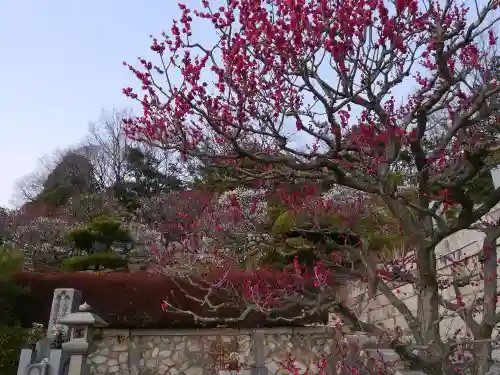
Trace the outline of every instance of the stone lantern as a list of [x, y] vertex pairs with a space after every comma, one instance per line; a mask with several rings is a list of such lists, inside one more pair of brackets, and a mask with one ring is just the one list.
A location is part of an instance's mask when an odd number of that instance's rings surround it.
[[89, 375], [89, 370], [87, 360], [87, 355], [91, 350], [93, 329], [107, 326], [107, 323], [97, 315], [91, 312], [91, 306], [85, 303], [79, 307], [78, 311], [64, 316], [58, 319], [57, 323], [68, 326], [69, 328], [69, 341], [62, 344], [62, 349], [70, 354], [70, 361], [68, 375]]

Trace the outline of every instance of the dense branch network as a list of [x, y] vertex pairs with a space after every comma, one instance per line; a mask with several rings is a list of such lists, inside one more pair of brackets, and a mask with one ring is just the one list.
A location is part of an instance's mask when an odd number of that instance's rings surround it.
[[[193, 157], [209, 166], [219, 168], [224, 178], [270, 190], [285, 183], [348, 189], [364, 196], [363, 209], [375, 217], [368, 231], [359, 224], [359, 207], [352, 208], [352, 220], [343, 219], [334, 232], [321, 226], [295, 227], [291, 233], [324, 256], [311, 267], [292, 261], [292, 268], [305, 267], [289, 280], [289, 288], [260, 278], [236, 293], [243, 311], [259, 311], [270, 316], [276, 308], [278, 289], [282, 301], [301, 304], [305, 312], [340, 309], [333, 296], [331, 272], [337, 264], [324, 254], [340, 254], [358, 264], [351, 272], [372, 285], [371, 294], [381, 293], [403, 316], [416, 342], [423, 346], [434, 345], [436, 358], [417, 356], [429, 373], [437, 373], [452, 346], [442, 339], [439, 326], [441, 305], [461, 317], [474, 338], [489, 340], [496, 322], [497, 264], [496, 240], [499, 236], [497, 220], [484, 219], [500, 201], [500, 188], [491, 187], [490, 170], [498, 164], [498, 80], [495, 28], [499, 19], [497, 1], [489, 0], [471, 7], [460, 1], [373, 0], [339, 1], [229, 0], [216, 3], [201, 0], [201, 8], [193, 10], [180, 3], [181, 18], [159, 39], [153, 38], [151, 49], [159, 55], [158, 64], [140, 58], [141, 69], [125, 63], [140, 81], [143, 96], [126, 87], [123, 93], [141, 103], [144, 115], [125, 121], [128, 137], [168, 150], [176, 150], [186, 159]], [[468, 278], [450, 276], [444, 289], [435, 248], [460, 230], [480, 230], [484, 235], [482, 272], [474, 271]], [[461, 289], [476, 279], [482, 275], [482, 299], [474, 298], [467, 309], [461, 308]], [[411, 311], [394, 288], [395, 283], [413, 283], [418, 302], [417, 312]], [[215, 42], [211, 45], [198, 43], [194, 25], [207, 20], [214, 32]], [[227, 272], [217, 282], [205, 283], [207, 295], [235, 290]], [[490, 341], [478, 348], [477, 373], [486, 374], [492, 347]], [[367, 233], [378, 227], [385, 236], [395, 236], [389, 246], [376, 246]], [[399, 247], [403, 256], [389, 263], [381, 250]], [[444, 299], [442, 291], [451, 288], [456, 295], [451, 300]], [[332, 240], [340, 235], [357, 239], [353, 242]], [[297, 205], [303, 210], [319, 200], [311, 200]], [[207, 297], [197, 301], [215, 309]], [[479, 308], [482, 313], [481, 319], [471, 318]], [[285, 202], [294, 201], [293, 194], [288, 194]], [[489, 47], [480, 48], [484, 38]], [[417, 363], [413, 353], [406, 356]], [[325, 204], [319, 211], [329, 212]], [[331, 253], [320, 249], [332, 247]], [[303, 281], [297, 285], [297, 274]]]

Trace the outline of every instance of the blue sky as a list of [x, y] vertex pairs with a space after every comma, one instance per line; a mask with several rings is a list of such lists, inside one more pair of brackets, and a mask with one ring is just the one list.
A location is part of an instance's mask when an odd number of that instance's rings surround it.
[[[177, 0], [89, 0], [81, 1], [47, 0], [0, 1], [0, 48], [2, 59], [0, 63], [0, 112], [3, 116], [0, 120], [0, 206], [8, 205], [15, 181], [35, 168], [40, 157], [59, 147], [63, 148], [79, 142], [86, 133], [88, 122], [97, 118], [102, 108], [123, 107], [133, 104], [120, 92], [123, 87], [135, 86], [136, 78], [121, 64], [123, 60], [134, 62], [137, 56], [151, 56], [149, 34], [157, 35], [164, 29], [170, 29], [172, 19], [178, 15]], [[185, 3], [197, 3], [193, 0]]]

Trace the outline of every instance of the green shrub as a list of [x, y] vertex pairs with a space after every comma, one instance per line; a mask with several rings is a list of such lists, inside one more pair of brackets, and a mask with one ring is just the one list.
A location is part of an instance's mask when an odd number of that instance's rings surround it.
[[116, 243], [120, 243], [124, 244], [132, 242], [132, 238], [128, 230], [121, 227], [121, 222], [113, 217], [104, 216], [100, 216], [95, 218], [89, 223], [83, 227], [75, 228], [69, 231], [66, 236], [68, 242], [77, 249], [89, 252], [93, 251], [96, 244], [102, 244], [108, 250]]
[[283, 234], [296, 229], [309, 229], [317, 225], [322, 229], [328, 229], [333, 230], [338, 229], [342, 229], [342, 220], [340, 215], [336, 212], [330, 211], [316, 215], [306, 211], [288, 211], [279, 215], [273, 223], [272, 233], [276, 235]]
[[294, 229], [302, 228], [309, 225], [307, 216], [302, 213], [294, 213], [287, 211], [278, 216], [273, 224], [272, 233], [276, 235], [280, 234], [284, 234]]
[[25, 290], [12, 281], [12, 275], [17, 272], [22, 268], [23, 260], [22, 255], [17, 251], [0, 249], [0, 327], [6, 325], [16, 325], [16, 317], [22, 304], [22, 299], [25, 294]]
[[17, 272], [22, 268], [23, 262], [23, 257], [22, 252], [13, 250], [9, 250], [0, 248], [0, 282], [6, 282], [10, 280], [13, 273]]
[[17, 285], [12, 280], [12, 275], [22, 267], [23, 259], [19, 253], [8, 250], [0, 249], [0, 347], [0, 374], [15, 374], [16, 370], [20, 351], [26, 343], [27, 330], [19, 326], [17, 313], [22, 303], [20, 298], [24, 296], [25, 290]]
[[82, 271], [89, 270], [110, 269], [117, 269], [126, 268], [128, 263], [125, 259], [115, 254], [108, 252], [104, 252], [100, 253], [95, 253], [87, 255], [70, 258], [63, 261], [63, 268], [69, 271]]
[[17, 371], [18, 362], [21, 349], [26, 346], [27, 334], [27, 330], [17, 325], [15, 326], [6, 326], [0, 325], [0, 374], [4, 375], [11, 374], [15, 374]]
[[278, 196], [274, 194], [269, 194], [266, 199], [267, 203], [267, 218], [270, 223], [274, 223], [277, 218], [282, 214], [286, 212], [289, 209], [285, 203], [283, 203], [279, 196]]
[[125, 229], [121, 228], [121, 222], [117, 219], [105, 216], [101, 216], [94, 219], [88, 226], [89, 230], [93, 232], [96, 242], [100, 242], [104, 244], [109, 248], [115, 243], [128, 243], [132, 241], [130, 233]]
[[57, 183], [54, 187], [49, 190], [44, 190], [35, 200], [39, 202], [53, 207], [59, 207], [65, 205], [69, 200], [73, 194], [74, 187], [68, 184]]
[[92, 251], [94, 246], [95, 239], [93, 233], [86, 227], [79, 227], [71, 230], [66, 234], [66, 239], [75, 247], [80, 250], [88, 251]]

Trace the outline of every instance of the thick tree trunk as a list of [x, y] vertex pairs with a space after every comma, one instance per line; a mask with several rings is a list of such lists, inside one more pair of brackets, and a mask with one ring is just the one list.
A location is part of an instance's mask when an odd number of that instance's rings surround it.
[[[418, 303], [418, 316], [421, 345], [430, 345], [433, 349], [427, 351], [426, 358], [429, 362], [440, 362], [435, 360], [443, 357], [444, 353], [442, 349], [439, 325], [440, 321], [439, 313], [438, 288], [436, 270], [436, 257], [434, 251], [426, 251], [421, 248], [417, 255], [418, 272], [419, 276]], [[427, 370], [430, 375], [442, 375], [442, 368], [439, 364]]]
[[[497, 239], [500, 234], [500, 227], [493, 227], [487, 234], [483, 242], [484, 274], [483, 315], [480, 330], [481, 330], [479, 339], [487, 340], [491, 340], [494, 327], [497, 322], [496, 312], [498, 288], [497, 275]], [[491, 341], [487, 341], [477, 345], [477, 366], [476, 371], [477, 375], [486, 375], [490, 369], [491, 361], [491, 354], [492, 348]]]
[[[435, 289], [431, 284], [420, 289], [418, 295], [418, 318], [420, 325], [421, 345], [429, 345], [432, 349], [426, 351], [425, 356], [425, 361], [429, 363], [439, 363], [438, 358], [444, 354], [439, 350], [435, 351], [441, 341], [439, 329], [439, 316], [437, 306], [437, 301], [438, 297], [437, 290], [437, 286]], [[427, 373], [430, 375], [439, 375], [443, 374], [441, 365], [435, 365], [437, 366], [427, 369]]]
[[[487, 343], [482, 343], [477, 346], [476, 359], [477, 357], [477, 366], [475, 374], [480, 375], [487, 375], [490, 368], [491, 362], [491, 355], [492, 347], [491, 342], [485, 342]], [[488, 336], [488, 339], [491, 338], [491, 332]]]

